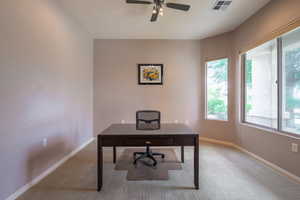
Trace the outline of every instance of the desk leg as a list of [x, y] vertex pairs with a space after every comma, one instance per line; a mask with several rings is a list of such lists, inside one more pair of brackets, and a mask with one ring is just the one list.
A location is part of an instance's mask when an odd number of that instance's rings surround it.
[[116, 161], [116, 146], [113, 146], [113, 162], [115, 165]]
[[98, 136], [97, 145], [97, 167], [98, 165], [97, 170], [98, 170], [97, 173], [98, 178], [97, 183], [98, 183], [97, 190], [98, 191], [100, 191], [102, 187], [103, 181], [103, 153], [102, 140], [101, 136]]
[[195, 189], [199, 189], [199, 137], [198, 135], [195, 137], [194, 146], [195, 144], [194, 149], [194, 179]]
[[184, 163], [184, 146], [181, 146], [181, 162]]

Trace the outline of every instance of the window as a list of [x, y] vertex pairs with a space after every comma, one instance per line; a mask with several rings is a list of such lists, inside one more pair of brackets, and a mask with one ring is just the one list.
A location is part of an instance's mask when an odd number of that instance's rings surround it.
[[282, 96], [282, 130], [300, 135], [300, 29], [297, 30], [283, 36], [282, 39]]
[[206, 118], [208, 119], [223, 120], [228, 120], [228, 60], [226, 57], [225, 59], [221, 59], [207, 62], [206, 65]]
[[277, 77], [277, 50], [276, 41], [271, 41], [246, 53], [245, 62], [245, 95], [246, 93], [245, 102], [245, 121], [248, 122], [268, 127], [275, 128], [277, 127], [277, 83], [276, 85]]
[[290, 134], [300, 136], [300, 29], [297, 29], [247, 52], [242, 56], [243, 70], [243, 117], [242, 121], [248, 123], [266, 127]]

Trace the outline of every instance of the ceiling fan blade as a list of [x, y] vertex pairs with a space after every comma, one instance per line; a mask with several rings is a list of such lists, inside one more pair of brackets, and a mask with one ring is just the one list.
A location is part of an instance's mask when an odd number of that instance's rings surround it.
[[126, 3], [135, 4], [152, 4], [153, 2], [148, 1], [136, 0], [126, 0]]
[[188, 11], [189, 10], [191, 6], [189, 5], [184, 4], [170, 3], [166, 3], [166, 5], [167, 7], [175, 9], [184, 11]]
[[151, 17], [151, 20], [149, 21], [153, 22], [157, 21], [158, 16], [158, 12], [154, 13], [153, 13]]

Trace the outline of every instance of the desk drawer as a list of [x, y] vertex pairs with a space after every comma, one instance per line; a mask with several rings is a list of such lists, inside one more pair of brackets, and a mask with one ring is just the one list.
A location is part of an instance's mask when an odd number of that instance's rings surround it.
[[168, 137], [160, 136], [162, 137], [158, 137], [152, 138], [154, 137], [149, 138], [145, 137], [131, 137], [124, 139], [122, 143], [123, 143], [124, 146], [145, 146], [146, 144], [146, 142], [151, 142], [151, 146], [170, 146], [174, 144], [174, 139], [172, 137]]
[[196, 136], [194, 135], [162, 135], [153, 136], [149, 135], [145, 135], [133, 136], [134, 135], [126, 136], [113, 136], [109, 135], [111, 136], [104, 136], [100, 137], [102, 142], [103, 147], [104, 146], [144, 146], [147, 141], [151, 142], [151, 146], [193, 146], [195, 141], [194, 140]]
[[123, 144], [121, 139], [120, 138], [112, 137], [103, 137], [102, 140], [102, 145], [105, 146], [122, 146]]

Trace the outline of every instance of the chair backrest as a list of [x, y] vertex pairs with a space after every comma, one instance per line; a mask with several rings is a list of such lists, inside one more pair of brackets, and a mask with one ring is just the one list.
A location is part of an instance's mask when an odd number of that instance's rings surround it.
[[160, 124], [161, 116], [160, 111], [148, 110], [142, 110], [136, 112], [136, 129], [141, 130], [155, 130], [160, 129]]

